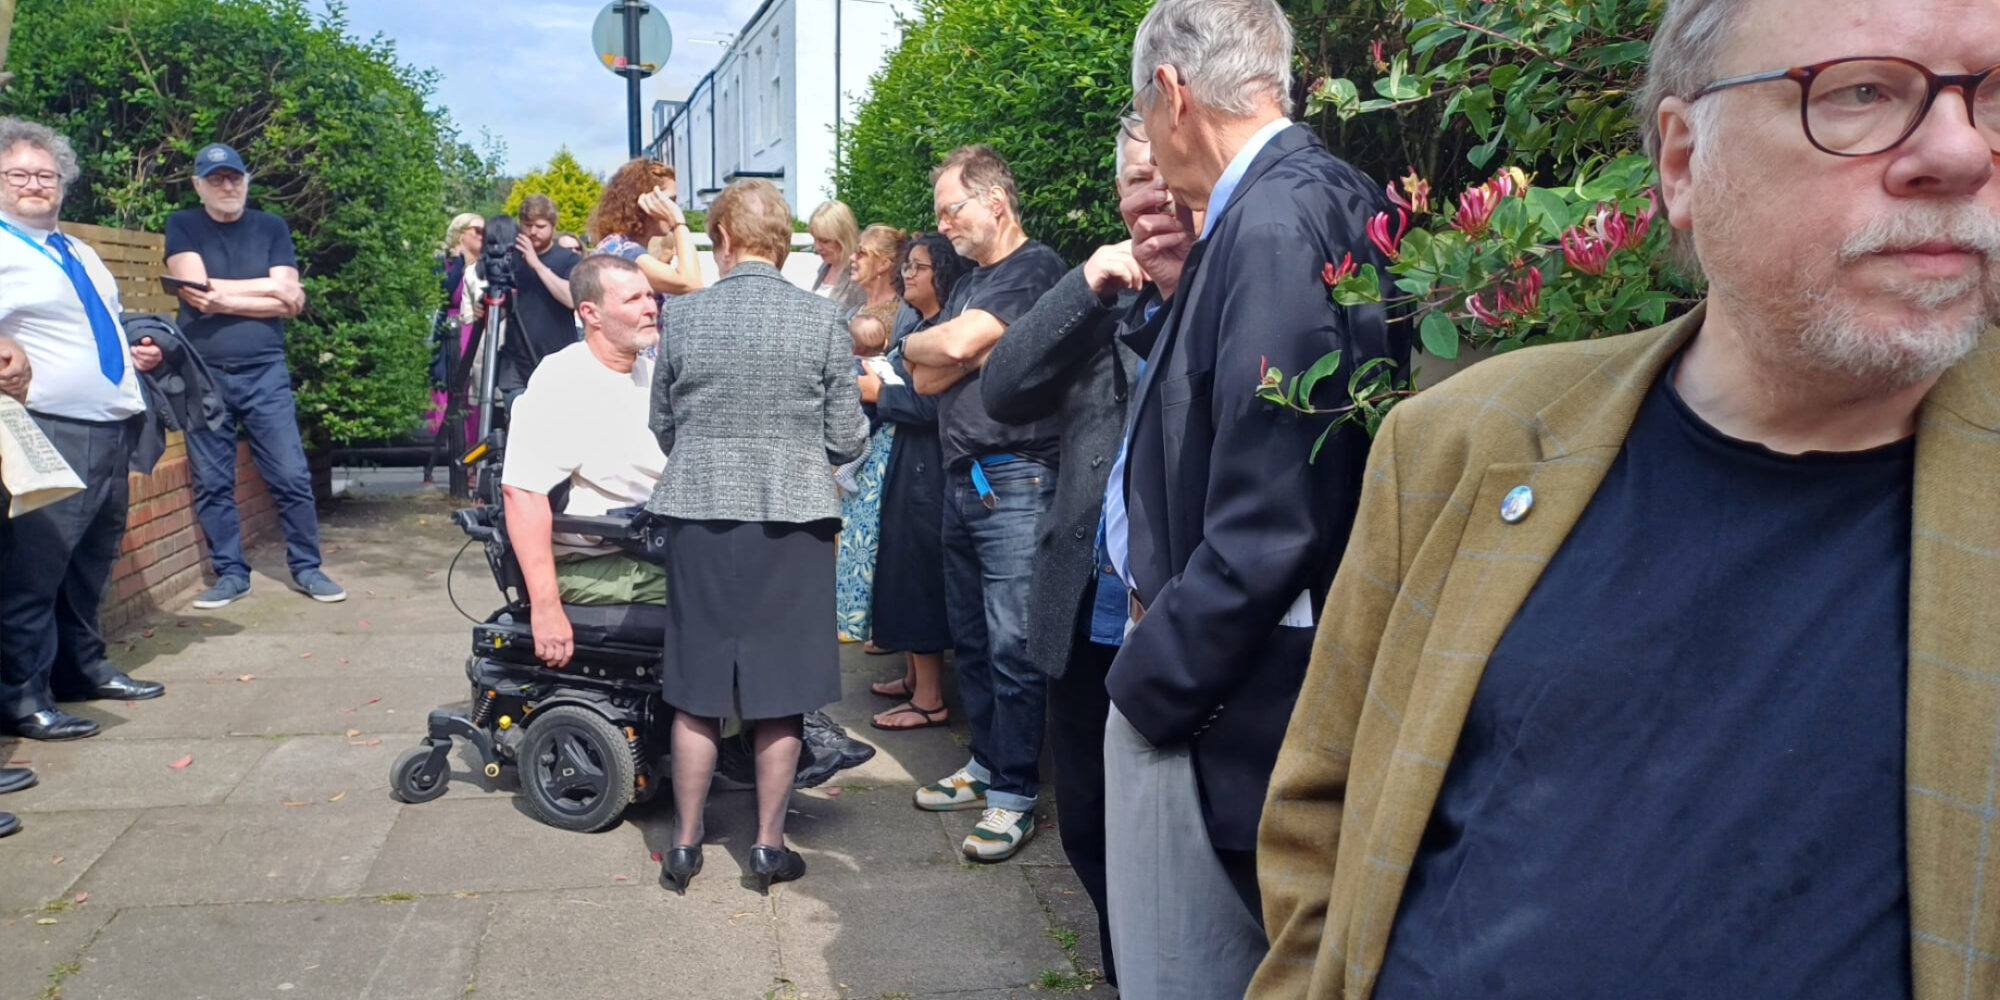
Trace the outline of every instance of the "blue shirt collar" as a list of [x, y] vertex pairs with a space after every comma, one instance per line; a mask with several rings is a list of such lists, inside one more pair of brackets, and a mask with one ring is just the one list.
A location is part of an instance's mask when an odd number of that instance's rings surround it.
[[1275, 136], [1293, 124], [1289, 118], [1282, 116], [1266, 125], [1251, 137], [1228, 165], [1214, 186], [1209, 199], [1200, 236], [1205, 238], [1227, 205], [1235, 190], [1256, 157]]

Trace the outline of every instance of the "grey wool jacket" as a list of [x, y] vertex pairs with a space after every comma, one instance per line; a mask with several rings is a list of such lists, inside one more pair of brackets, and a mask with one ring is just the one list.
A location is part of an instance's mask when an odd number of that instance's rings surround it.
[[855, 460], [863, 451], [869, 425], [859, 401], [851, 342], [837, 304], [791, 285], [772, 265], [745, 261], [709, 288], [667, 300], [652, 389], [650, 426], [666, 456], [666, 470], [646, 506], [652, 513], [687, 520], [803, 523], [842, 516], [831, 466]]

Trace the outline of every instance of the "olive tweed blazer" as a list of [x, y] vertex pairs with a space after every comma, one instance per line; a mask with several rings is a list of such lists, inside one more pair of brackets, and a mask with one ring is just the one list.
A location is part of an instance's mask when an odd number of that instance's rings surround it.
[[[1260, 827], [1258, 872], [1272, 947], [1247, 996], [1365, 1000], [1373, 991], [1404, 886], [1487, 659], [1544, 569], [1582, 513], [1617, 455], [1648, 390], [1701, 322], [1700, 310], [1675, 324], [1624, 337], [1520, 351], [1484, 362], [1392, 411], [1372, 450], [1357, 523], [1326, 603], [1310, 666], [1273, 775]], [[1907, 855], [1916, 1000], [1978, 1000], [2000, 996], [2000, 643], [2000, 447], [2000, 333], [1989, 332], [1981, 347], [1942, 378], [1919, 411], [1911, 560], [1907, 716]], [[1512, 525], [1498, 515], [1503, 495], [1524, 482], [1535, 489], [1532, 514]]]

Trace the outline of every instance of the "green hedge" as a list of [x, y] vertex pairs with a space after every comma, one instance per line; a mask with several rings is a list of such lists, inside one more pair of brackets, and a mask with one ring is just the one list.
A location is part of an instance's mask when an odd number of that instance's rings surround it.
[[430, 262], [445, 223], [446, 162], [460, 173], [492, 170], [462, 143], [443, 112], [428, 105], [434, 78], [400, 63], [388, 40], [358, 41], [349, 37], [342, 4], [330, 2], [324, 15], [302, 0], [21, 0], [8, 65], [18, 78], [0, 97], [0, 111], [42, 121], [64, 132], [78, 148], [84, 174], [64, 205], [67, 220], [159, 231], [170, 211], [199, 204], [189, 184], [193, 153], [211, 141], [226, 141], [241, 151], [253, 172], [251, 205], [279, 214], [292, 227], [310, 300], [306, 314], [288, 323], [288, 355], [298, 386], [299, 419], [309, 448], [407, 433], [427, 405], [428, 323], [438, 296]]
[[1075, 262], [1106, 239], [1123, 233], [1112, 188], [1112, 166], [1118, 113], [1130, 96], [1130, 40], [1151, 0], [924, 0], [900, 47], [872, 82], [872, 93], [842, 137], [837, 186], [863, 225], [880, 222], [922, 231], [934, 228], [929, 170], [950, 150], [966, 143], [987, 142], [1009, 160], [1021, 189], [1025, 229]]

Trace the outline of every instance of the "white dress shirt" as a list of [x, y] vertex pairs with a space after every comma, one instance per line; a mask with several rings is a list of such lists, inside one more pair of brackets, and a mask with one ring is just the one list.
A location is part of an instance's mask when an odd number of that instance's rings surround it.
[[[0, 335], [17, 339], [30, 361], [31, 378], [26, 405], [31, 411], [57, 417], [96, 421], [120, 421], [146, 410], [139, 380], [121, 331], [119, 342], [125, 358], [123, 378], [113, 385], [101, 370], [95, 336], [87, 313], [53, 247], [46, 246], [51, 232], [0, 214], [12, 228], [37, 241], [37, 245], [0, 228]], [[84, 242], [66, 235], [72, 253], [81, 261], [115, 323], [122, 312], [116, 282], [95, 251]]]

